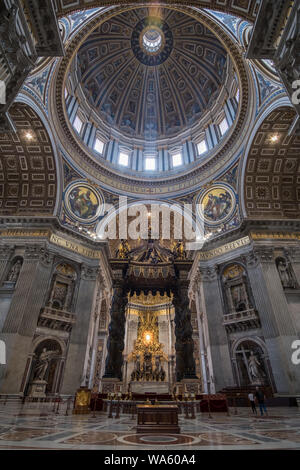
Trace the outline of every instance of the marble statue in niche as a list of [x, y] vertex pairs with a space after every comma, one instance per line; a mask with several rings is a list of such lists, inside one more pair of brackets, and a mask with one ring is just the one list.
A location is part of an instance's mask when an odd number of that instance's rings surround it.
[[8, 275], [7, 280], [10, 282], [16, 283], [18, 279], [22, 267], [22, 263], [21, 260], [17, 260], [13, 265]]
[[56, 356], [60, 354], [59, 350], [52, 351], [48, 350], [44, 347], [38, 359], [38, 361], [35, 367], [34, 372], [34, 380], [45, 380], [46, 374], [48, 370], [51, 360]]
[[245, 340], [240, 344], [235, 353], [235, 364], [237, 368], [238, 385], [240, 386], [253, 385], [257, 386], [264, 385], [269, 385], [269, 381], [267, 371], [269, 366], [267, 361], [264, 358], [264, 354], [262, 349], [255, 341]]
[[286, 259], [286, 258], [281, 257], [276, 259], [276, 264], [278, 272], [282, 285], [284, 289], [296, 289], [297, 285], [292, 268], [291, 266]]
[[260, 362], [258, 360], [253, 351], [250, 351], [250, 356], [248, 359], [248, 366], [249, 376], [252, 383], [256, 383], [256, 381], [264, 377], [265, 375], [261, 368], [262, 366]]

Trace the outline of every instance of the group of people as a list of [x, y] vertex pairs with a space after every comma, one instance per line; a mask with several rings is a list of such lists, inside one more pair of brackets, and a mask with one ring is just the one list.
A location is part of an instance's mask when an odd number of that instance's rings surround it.
[[266, 416], [267, 415], [267, 411], [265, 403], [265, 399], [266, 399], [264, 392], [258, 387], [256, 387], [256, 389], [255, 393], [250, 392], [248, 395], [248, 398], [250, 402], [253, 414], [257, 415], [256, 403], [258, 403], [260, 410], [261, 416], [263, 416], [264, 412]]

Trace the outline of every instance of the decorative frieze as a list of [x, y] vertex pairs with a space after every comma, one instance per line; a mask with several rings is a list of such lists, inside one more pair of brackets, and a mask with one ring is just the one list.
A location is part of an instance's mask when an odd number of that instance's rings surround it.
[[54, 258], [54, 254], [43, 248], [41, 248], [40, 253], [40, 260], [42, 265], [46, 267], [50, 267], [53, 263]]
[[0, 260], [4, 260], [2, 261], [8, 260], [11, 258], [15, 250], [15, 246], [14, 245], [10, 245], [6, 244], [0, 246]]
[[272, 247], [267, 247], [263, 246], [265, 247], [254, 247], [254, 255], [259, 259], [261, 263], [270, 263], [274, 262], [274, 248]]
[[41, 251], [41, 247], [38, 245], [28, 245], [25, 247], [24, 258], [26, 260], [38, 260], [40, 259]]

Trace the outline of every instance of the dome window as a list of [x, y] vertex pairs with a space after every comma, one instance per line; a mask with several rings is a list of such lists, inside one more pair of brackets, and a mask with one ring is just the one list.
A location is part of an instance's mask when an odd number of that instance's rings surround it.
[[177, 153], [177, 154], [172, 155], [172, 163], [173, 167], [177, 167], [182, 165], [183, 164], [183, 160], [182, 155], [181, 153]]
[[81, 131], [82, 130], [83, 124], [82, 120], [80, 119], [78, 115], [76, 115], [73, 125], [74, 128], [79, 135]]
[[118, 161], [120, 165], [129, 167], [129, 154], [123, 151], [119, 153], [119, 157]]
[[104, 142], [103, 142], [98, 138], [96, 138], [94, 145], [94, 149], [97, 153], [102, 154], [103, 154], [104, 146]]
[[228, 130], [229, 128], [228, 122], [226, 118], [224, 118], [219, 125], [219, 129], [222, 137]]
[[208, 149], [207, 146], [206, 140], [202, 140], [201, 142], [197, 144], [198, 156], [202, 155], [207, 152]]
[[156, 170], [156, 158], [154, 157], [146, 157], [145, 160], [145, 170], [149, 171], [153, 171]]

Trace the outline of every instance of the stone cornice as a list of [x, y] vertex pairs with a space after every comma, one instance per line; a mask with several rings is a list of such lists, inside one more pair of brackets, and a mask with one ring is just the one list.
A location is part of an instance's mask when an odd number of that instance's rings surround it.
[[[87, 240], [86, 237], [74, 236], [73, 232], [61, 229], [61, 227], [54, 218], [35, 219], [27, 218], [20, 223], [20, 219], [13, 218], [11, 219], [6, 219], [5, 223], [0, 224], [0, 258], [9, 259], [10, 255], [17, 246], [24, 247], [28, 247], [28, 252], [27, 256], [31, 257], [30, 254], [31, 247], [36, 247], [36, 257], [41, 255], [42, 261], [46, 266], [49, 261], [47, 253], [56, 253], [58, 248], [73, 254], [73, 256], [79, 255], [87, 260], [88, 264], [91, 260], [100, 262], [103, 272], [103, 278], [106, 279], [106, 287], [110, 289], [111, 283], [111, 279], [110, 268], [107, 260], [109, 251], [107, 242], [96, 242], [91, 240]], [[42, 248], [44, 251], [44, 258], [41, 252]]]

